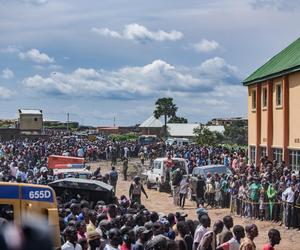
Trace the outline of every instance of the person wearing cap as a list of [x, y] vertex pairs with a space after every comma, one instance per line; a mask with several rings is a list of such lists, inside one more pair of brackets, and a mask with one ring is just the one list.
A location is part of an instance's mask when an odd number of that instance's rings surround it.
[[204, 235], [208, 230], [208, 229], [210, 226], [211, 222], [210, 217], [206, 214], [202, 214], [201, 212], [198, 216], [199, 223], [200, 223], [196, 229], [194, 237], [193, 248], [193, 250], [197, 250], [200, 243]]
[[45, 166], [40, 169], [41, 176], [38, 178], [37, 183], [38, 184], [43, 185], [47, 185], [49, 181], [48, 178], [48, 170]]
[[134, 246], [133, 245], [133, 250], [144, 250], [147, 242], [151, 237], [151, 231], [146, 229], [145, 227], [141, 226], [137, 228], [136, 232], [136, 236], [137, 240]]
[[87, 233], [87, 237], [88, 245], [89, 245], [88, 250], [99, 250], [101, 245], [101, 237], [99, 233], [95, 231], [91, 231]]
[[137, 203], [141, 204], [141, 194], [143, 191], [143, 193], [146, 197], [148, 200], [148, 195], [147, 195], [143, 186], [140, 182], [140, 177], [136, 176], [135, 175], [134, 180], [131, 184], [129, 190], [129, 196], [131, 200], [132, 203]]

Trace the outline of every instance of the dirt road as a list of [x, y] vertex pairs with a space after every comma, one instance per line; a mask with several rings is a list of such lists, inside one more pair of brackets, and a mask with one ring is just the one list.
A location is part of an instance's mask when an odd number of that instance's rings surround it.
[[[239, 224], [244, 226], [250, 223], [254, 223], [258, 226], [259, 232], [259, 236], [255, 239], [255, 243], [258, 249], [262, 249], [263, 244], [268, 240], [267, 234], [269, 229], [274, 228], [278, 229], [281, 233], [282, 240], [279, 246], [275, 246], [276, 250], [300, 250], [300, 231], [294, 230], [287, 230], [282, 226], [272, 223], [268, 222], [264, 222], [242, 218], [233, 215], [234, 220], [234, 224]], [[142, 202], [149, 210], [164, 213], [174, 212], [178, 211], [188, 213], [189, 218], [196, 219], [195, 209], [196, 207], [194, 202], [187, 201], [186, 207], [183, 211], [172, 203], [172, 199], [169, 194], [165, 193], [160, 193], [155, 190], [146, 190], [149, 197], [147, 200], [143, 195]], [[222, 219], [224, 216], [230, 214], [229, 209], [209, 209], [209, 215], [212, 220], [212, 224], [218, 219]], [[117, 194], [118, 198], [122, 193], [128, 196], [130, 181], [123, 181], [122, 175], [120, 173], [117, 188]], [[101, 162], [102, 173], [107, 172], [110, 168], [109, 162]], [[121, 167], [121, 163], [117, 167], [120, 171]], [[97, 164], [92, 164], [93, 167]]]

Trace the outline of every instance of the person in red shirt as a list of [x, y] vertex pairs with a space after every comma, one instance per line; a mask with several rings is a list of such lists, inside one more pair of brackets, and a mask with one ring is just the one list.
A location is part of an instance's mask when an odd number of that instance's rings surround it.
[[273, 229], [269, 230], [268, 234], [269, 240], [270, 241], [263, 246], [263, 250], [275, 250], [274, 246], [277, 244], [279, 244], [281, 240], [280, 232], [276, 229]]

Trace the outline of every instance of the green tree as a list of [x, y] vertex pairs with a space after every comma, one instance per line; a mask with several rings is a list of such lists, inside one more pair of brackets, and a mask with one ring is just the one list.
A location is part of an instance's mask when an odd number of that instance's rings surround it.
[[225, 135], [225, 140], [230, 144], [235, 144], [243, 146], [248, 144], [247, 138], [248, 138], [247, 134], [248, 134], [247, 124], [243, 121], [235, 121], [230, 125], [225, 126], [224, 137]]
[[164, 134], [166, 138], [167, 136], [167, 118], [171, 117], [176, 116], [176, 112], [178, 108], [176, 106], [173, 102], [173, 98], [160, 98], [156, 101], [155, 105], [155, 109], [153, 113], [155, 118], [157, 119], [161, 117], [162, 116], [164, 116]]
[[188, 120], [187, 119], [183, 117], [179, 117], [175, 115], [176, 116], [172, 116], [168, 121], [168, 123], [188, 123]]
[[196, 142], [201, 145], [213, 146], [219, 144], [223, 143], [224, 139], [224, 138], [223, 134], [219, 132], [211, 131], [205, 126], [204, 125], [200, 125], [200, 126], [194, 129], [194, 133], [196, 137]]

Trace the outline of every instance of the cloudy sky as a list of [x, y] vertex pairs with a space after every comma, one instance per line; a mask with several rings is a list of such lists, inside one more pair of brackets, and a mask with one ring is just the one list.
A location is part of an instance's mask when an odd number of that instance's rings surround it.
[[161, 97], [172, 97], [179, 108], [178, 115], [186, 117], [191, 122], [204, 122], [214, 117], [246, 116], [247, 104], [247, 92], [240, 82], [267, 60], [299, 37], [300, 9], [300, 0], [163, 0], [88, 0], [0, 0], [0, 118], [16, 118], [17, 108], [34, 108], [43, 109], [46, 119], [66, 121], [66, 113], [70, 113], [70, 119], [91, 125], [112, 125], [115, 116], [117, 125], [131, 125], [142, 122], [152, 114], [155, 101]]

